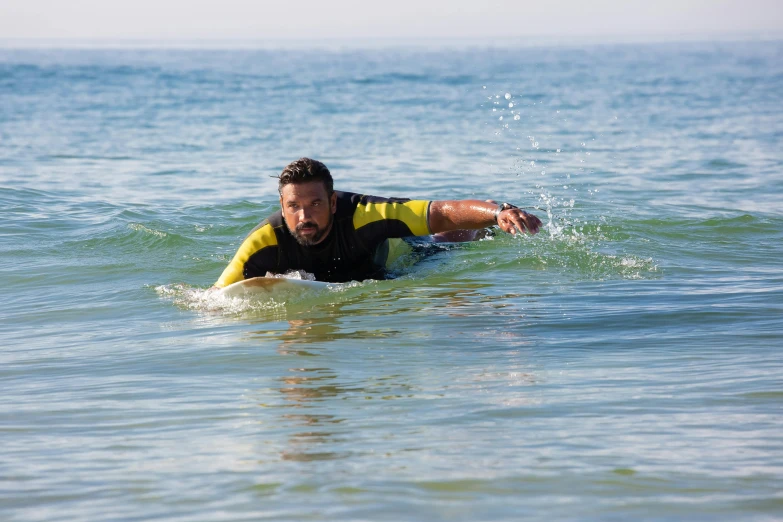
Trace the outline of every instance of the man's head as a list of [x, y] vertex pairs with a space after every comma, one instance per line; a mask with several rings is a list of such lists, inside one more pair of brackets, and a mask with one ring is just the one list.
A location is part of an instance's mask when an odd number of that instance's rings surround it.
[[333, 180], [329, 170], [323, 162], [304, 157], [287, 164], [278, 178], [279, 182], [278, 189], [282, 197], [283, 189], [287, 184], [301, 184], [311, 182], [322, 182], [330, 198], [333, 192]]
[[327, 167], [321, 162], [307, 158], [301, 158], [286, 166], [279, 177], [279, 190], [281, 207], [285, 223], [290, 232], [301, 245], [308, 246], [320, 243], [328, 234], [332, 226], [333, 216], [336, 211], [336, 196], [333, 190], [333, 180]]

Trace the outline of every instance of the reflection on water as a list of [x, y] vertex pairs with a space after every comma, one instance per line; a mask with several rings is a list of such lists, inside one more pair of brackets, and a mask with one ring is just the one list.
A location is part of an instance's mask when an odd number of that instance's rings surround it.
[[285, 447], [279, 453], [283, 460], [297, 461], [330, 460], [345, 458], [361, 453], [352, 443], [355, 436], [356, 420], [324, 412], [333, 410], [338, 401], [365, 401], [378, 399], [386, 401], [413, 397], [419, 390], [408, 382], [409, 377], [398, 374], [368, 377], [352, 380], [347, 376], [341, 376], [332, 369], [322, 367], [304, 368], [288, 368], [287, 374], [277, 379], [279, 386], [276, 390], [283, 400], [275, 406], [284, 410], [278, 417], [280, 429], [285, 429], [287, 441]]
[[361, 339], [388, 338], [397, 335], [400, 331], [388, 329], [368, 330], [341, 330], [339, 326], [339, 315], [325, 314], [320, 315], [313, 313], [311, 319], [289, 319], [288, 324], [288, 329], [283, 332], [278, 333], [278, 337], [282, 341], [279, 350], [281, 354], [289, 353], [291, 350], [303, 352], [295, 347], [301, 344], [315, 344], [347, 339]]
[[292, 376], [285, 376], [280, 379], [283, 385], [279, 390], [292, 404], [293, 407], [309, 407], [311, 402], [333, 397], [349, 392], [359, 390], [359, 388], [342, 386], [335, 381], [336, 375], [327, 369], [317, 369], [296, 368], [289, 370], [293, 372], [318, 372], [316, 373], [328, 372], [324, 375], [302, 376], [290, 375]]
[[[364, 318], [417, 314], [472, 318], [512, 314], [524, 300], [528, 304], [537, 296], [515, 293], [494, 294], [492, 285], [480, 282], [447, 280], [443, 282], [428, 280], [426, 286], [409, 279], [400, 279], [391, 281], [378, 282], [372, 287], [370, 283], [332, 294], [326, 299], [319, 295], [310, 300], [303, 299], [296, 302], [285, 303], [283, 309], [276, 309], [274, 316], [270, 317], [267, 310], [255, 310], [252, 320], [268, 328], [255, 331], [250, 335], [268, 340], [281, 340], [281, 353], [286, 353], [297, 345], [304, 344], [308, 345], [355, 339], [368, 339], [391, 338], [401, 335], [405, 329], [405, 323], [390, 328], [388, 321], [373, 329], [367, 329], [368, 323]], [[270, 320], [283, 321], [287, 324], [286, 330], [268, 329]], [[355, 323], [354, 318], [362, 319], [360, 326]]]
[[[288, 447], [280, 452], [282, 460], [301, 461], [330, 460], [349, 457], [351, 452], [317, 451], [317, 448], [325, 444], [339, 443], [344, 439], [332, 427], [346, 421], [334, 415], [302, 413], [285, 413], [280, 416], [282, 425], [291, 427], [292, 432], [288, 438]], [[291, 375], [282, 377], [279, 391], [284, 397], [289, 408], [312, 408], [312, 402], [338, 396], [345, 391], [336, 382], [336, 375], [327, 368], [293, 368], [288, 371], [299, 373], [311, 373], [316, 374], [303, 376]], [[298, 431], [302, 427], [306, 427], [307, 431]]]
[[[443, 401], [446, 393], [477, 394], [489, 408], [501, 411], [536, 404], [525, 390], [538, 381], [525, 362], [527, 355], [519, 349], [529, 344], [518, 309], [532, 297], [516, 293], [493, 294], [490, 285], [471, 281], [432, 283], [425, 286], [409, 280], [397, 280], [340, 293], [330, 302], [315, 300], [287, 308], [288, 319], [275, 329], [266, 324], [249, 336], [265, 346], [275, 343], [277, 357], [283, 366], [267, 379], [273, 385], [258, 391], [265, 416], [277, 411], [271, 430], [283, 434], [284, 441], [276, 453], [281, 460], [298, 462], [345, 459], [381, 451], [397, 455], [421, 449], [420, 435], [405, 432], [411, 419], [417, 417], [409, 410], [420, 401]], [[485, 363], [461, 343], [472, 338], [480, 339], [480, 350], [487, 351], [488, 357]], [[379, 424], [377, 440], [359, 441], [356, 434], [367, 431], [370, 418]], [[442, 375], [431, 373], [431, 368], [446, 357], [452, 369]], [[466, 412], [447, 408], [442, 411], [447, 419], [463, 417]], [[432, 337], [462, 340], [454, 345], [433, 342]], [[404, 325], [395, 319], [405, 309], [407, 321]], [[450, 321], [431, 324], [431, 318], [437, 315]], [[436, 423], [426, 430], [438, 430]], [[263, 422], [268, 430], [271, 422]]]

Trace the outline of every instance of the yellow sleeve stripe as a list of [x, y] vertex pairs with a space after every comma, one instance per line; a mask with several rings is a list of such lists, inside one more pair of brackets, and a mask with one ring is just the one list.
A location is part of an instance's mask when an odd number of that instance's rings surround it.
[[221, 288], [244, 279], [244, 266], [248, 259], [255, 253], [266, 247], [278, 245], [277, 240], [272, 224], [267, 223], [249, 235], [240, 246], [232, 260], [222, 273], [215, 286]]
[[403, 222], [415, 236], [423, 236], [431, 234], [428, 223], [428, 212], [430, 201], [418, 200], [413, 200], [404, 203], [394, 202], [372, 202], [358, 205], [353, 216], [354, 229], [358, 229], [373, 222], [384, 220], [398, 220]]

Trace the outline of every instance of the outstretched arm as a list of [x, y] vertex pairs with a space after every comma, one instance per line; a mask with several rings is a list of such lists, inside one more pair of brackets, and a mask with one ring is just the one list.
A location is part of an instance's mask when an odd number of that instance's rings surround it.
[[433, 201], [430, 206], [429, 215], [429, 223], [432, 233], [437, 233], [465, 229], [478, 229], [488, 227], [496, 224], [507, 233], [516, 234], [517, 230], [533, 234], [537, 233], [542, 223], [537, 217], [518, 208], [504, 204], [505, 210], [501, 210], [499, 206], [495, 203], [477, 200], [445, 200], [443, 201]]

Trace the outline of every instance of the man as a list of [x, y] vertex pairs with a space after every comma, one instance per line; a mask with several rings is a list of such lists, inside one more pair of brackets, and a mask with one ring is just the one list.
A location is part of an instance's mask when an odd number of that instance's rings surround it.
[[501, 204], [476, 200], [448, 201], [430, 201], [375, 197], [333, 190], [333, 181], [329, 170], [323, 163], [307, 158], [301, 158], [285, 167], [278, 179], [281, 209], [258, 225], [243, 242], [232, 260], [215, 284], [218, 289], [246, 278], [285, 273], [291, 270], [301, 270], [314, 274], [318, 281], [337, 282], [384, 277], [386, 266], [395, 256], [402, 242], [395, 238], [435, 235], [435, 239], [462, 241], [474, 237], [475, 231], [497, 224], [501, 230], [513, 234], [518, 230], [536, 234], [542, 223], [537, 217], [507, 203]]

